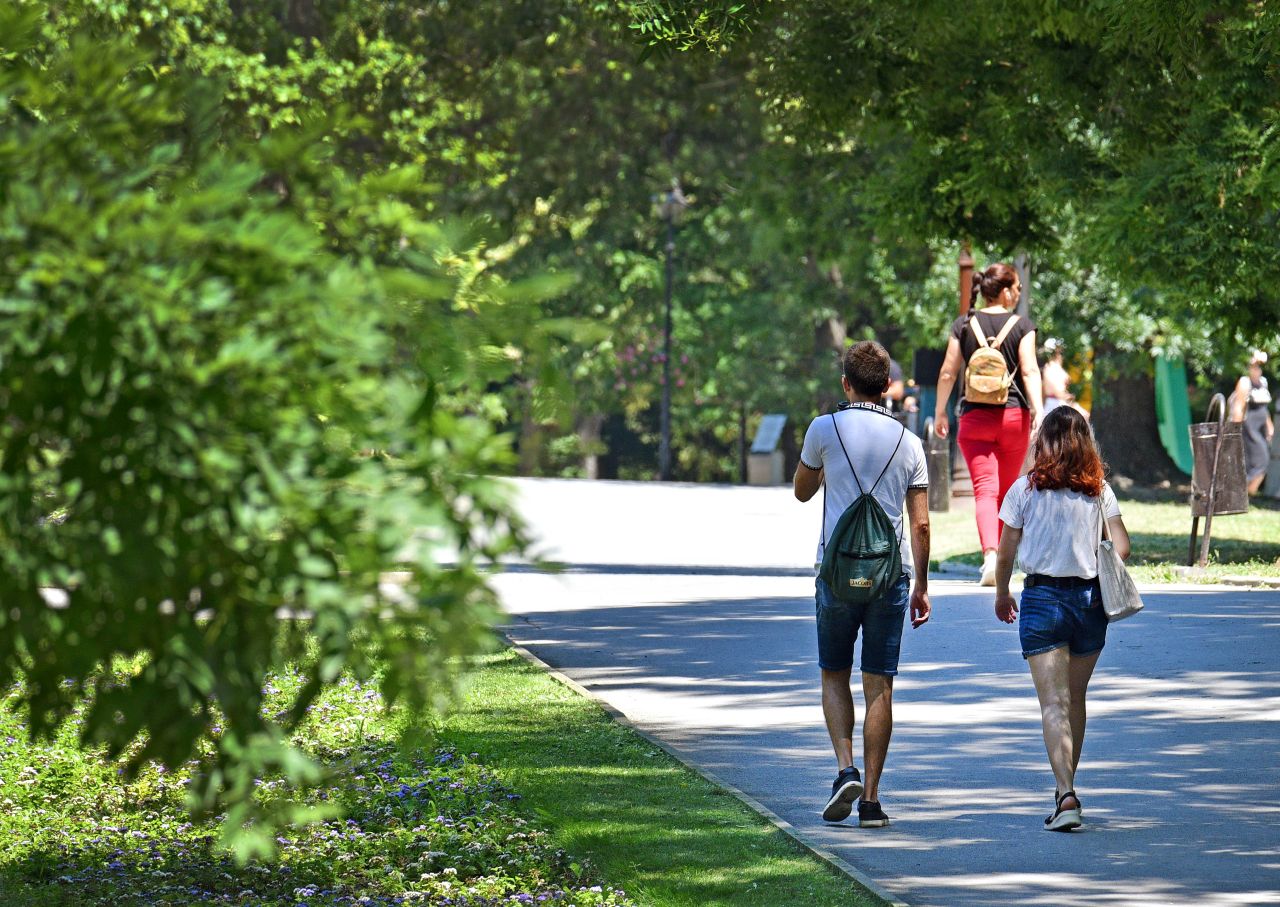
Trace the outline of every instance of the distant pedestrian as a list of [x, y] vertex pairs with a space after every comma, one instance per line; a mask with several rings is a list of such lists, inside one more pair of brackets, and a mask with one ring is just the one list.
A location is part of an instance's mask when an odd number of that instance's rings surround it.
[[[894, 536], [885, 547], [896, 572], [885, 577], [887, 592], [862, 603], [847, 601], [848, 589], [840, 597], [820, 575], [816, 581], [816, 614], [823, 711], [839, 770], [822, 815], [830, 823], [848, 818], [856, 800], [860, 827], [881, 827], [890, 823], [879, 802], [879, 785], [892, 731], [892, 687], [897, 672], [904, 619], [909, 609], [913, 629], [924, 624], [931, 614], [928, 592], [929, 522], [927, 503], [927, 470], [922, 444], [879, 403], [890, 383], [890, 359], [884, 348], [871, 340], [854, 344], [844, 355], [842, 385], [847, 401], [836, 413], [820, 416], [808, 427], [793, 484], [797, 499], [808, 502], [825, 483], [822, 529], [817, 553], [821, 563], [843, 514], [866, 492], [882, 510]], [[853, 764], [854, 703], [850, 686], [854, 648], [861, 631], [861, 671], [865, 708], [863, 739], [865, 780]]]
[[881, 405], [892, 412], [901, 410], [906, 396], [906, 389], [903, 370], [898, 362], [890, 357], [890, 375], [889, 384], [881, 400]]
[[[1104, 517], [1118, 556], [1127, 560], [1131, 546], [1114, 493], [1104, 480], [1105, 470], [1085, 418], [1071, 407], [1060, 407], [1046, 415], [1034, 445], [1031, 472], [1014, 482], [999, 512], [1004, 524], [997, 560], [995, 614], [1004, 623], [1018, 622], [1022, 654], [1028, 663], [1041, 708], [1043, 737], [1056, 784], [1053, 813], [1044, 821], [1046, 830], [1068, 831], [1082, 824], [1081, 803], [1074, 786], [1085, 735], [1087, 686], [1106, 641], [1107, 624], [1098, 583], [1097, 551]], [[1025, 573], [1020, 610], [1009, 589], [1015, 554]]]
[[1268, 359], [1267, 353], [1255, 349], [1251, 356], [1247, 374], [1240, 378], [1231, 396], [1231, 419], [1241, 423], [1245, 452], [1245, 468], [1248, 492], [1253, 495], [1259, 491], [1265, 478], [1269, 463], [1271, 442], [1274, 434], [1274, 423], [1269, 411], [1272, 398], [1266, 378], [1262, 374], [1262, 369]]
[[997, 262], [973, 277], [973, 305], [983, 304], [954, 320], [940, 373], [934, 419], [935, 431], [944, 439], [949, 432], [947, 403], [958, 379], [962, 378], [957, 440], [969, 469], [975, 497], [975, 516], [984, 560], [980, 582], [984, 587], [995, 584], [995, 558], [1000, 532], [998, 513], [1005, 494], [1021, 472], [1031, 433], [1037, 428], [1042, 415], [1041, 377], [1036, 355], [1036, 327], [1029, 319], [1014, 312], [1021, 292], [1020, 278], [1012, 267]]
[[1044, 343], [1045, 361], [1041, 371], [1044, 408], [1046, 414], [1059, 406], [1070, 403], [1073, 399], [1069, 389], [1069, 377], [1063, 362], [1063, 352], [1062, 341], [1056, 338], [1050, 338]]

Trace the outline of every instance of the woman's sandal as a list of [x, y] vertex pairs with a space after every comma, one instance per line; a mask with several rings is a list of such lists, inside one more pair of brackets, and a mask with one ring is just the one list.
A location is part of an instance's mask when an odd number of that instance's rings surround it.
[[[1059, 831], [1069, 831], [1082, 825], [1080, 801], [1073, 790], [1068, 790], [1055, 798], [1055, 811], [1051, 816], [1045, 819], [1044, 825], [1046, 830]], [[1063, 802], [1069, 798], [1075, 800], [1076, 806], [1072, 808], [1063, 808]]]
[[[1059, 792], [1057, 788], [1055, 788], [1054, 793], [1054, 799], [1056, 804], [1059, 798]], [[1083, 815], [1083, 808], [1081, 804], [1080, 808], [1081, 818]], [[1077, 796], [1077, 802], [1079, 802], [1079, 798]]]

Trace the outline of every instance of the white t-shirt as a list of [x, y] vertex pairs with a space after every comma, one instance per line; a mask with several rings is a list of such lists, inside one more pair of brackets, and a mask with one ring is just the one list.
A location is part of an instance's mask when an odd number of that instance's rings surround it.
[[[861, 493], [850, 466], [851, 461], [863, 491], [871, 492], [892, 522], [900, 539], [903, 569], [914, 576], [909, 534], [903, 527], [903, 513], [907, 488], [928, 488], [928, 479], [925, 455], [920, 440], [910, 432], [903, 432], [903, 427], [884, 407], [868, 403], [859, 403], [833, 414], [820, 416], [807, 429], [800, 457], [803, 468], [825, 470], [824, 513], [822, 530], [815, 560], [821, 563], [826, 543], [844, 511]], [[837, 425], [844, 445], [844, 451], [836, 435]]]
[[[1043, 490], [1033, 489], [1025, 475], [1016, 480], [1006, 495], [998, 515], [1006, 526], [1022, 530], [1017, 560], [1024, 572], [1060, 577], [1094, 578], [1097, 574], [1097, 549], [1102, 527], [1098, 512], [1098, 498], [1067, 489]], [[1101, 495], [1102, 506], [1108, 520], [1122, 515], [1110, 484], [1104, 483]]]

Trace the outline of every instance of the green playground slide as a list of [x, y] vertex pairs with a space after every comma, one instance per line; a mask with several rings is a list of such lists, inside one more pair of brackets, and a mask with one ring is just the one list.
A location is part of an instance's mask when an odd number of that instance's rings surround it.
[[1167, 452], [1181, 470], [1190, 474], [1193, 467], [1193, 460], [1189, 432], [1191, 419], [1187, 387], [1187, 378], [1185, 366], [1182, 360], [1158, 355], [1155, 360], [1155, 391], [1158, 426], [1160, 439]]

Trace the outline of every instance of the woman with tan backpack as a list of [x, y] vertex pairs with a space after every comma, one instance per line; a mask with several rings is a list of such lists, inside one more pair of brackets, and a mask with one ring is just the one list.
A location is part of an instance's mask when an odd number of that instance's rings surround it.
[[1022, 288], [1016, 271], [1007, 264], [995, 263], [973, 276], [971, 310], [954, 321], [939, 378], [934, 424], [936, 433], [945, 438], [949, 430], [947, 403], [958, 379], [962, 381], [957, 440], [968, 466], [974, 488], [976, 521], [984, 559], [980, 584], [994, 586], [996, 554], [1000, 535], [999, 506], [1022, 470], [1030, 435], [1039, 425], [1043, 412], [1040, 372], [1036, 356], [1035, 324], [1014, 312]]

